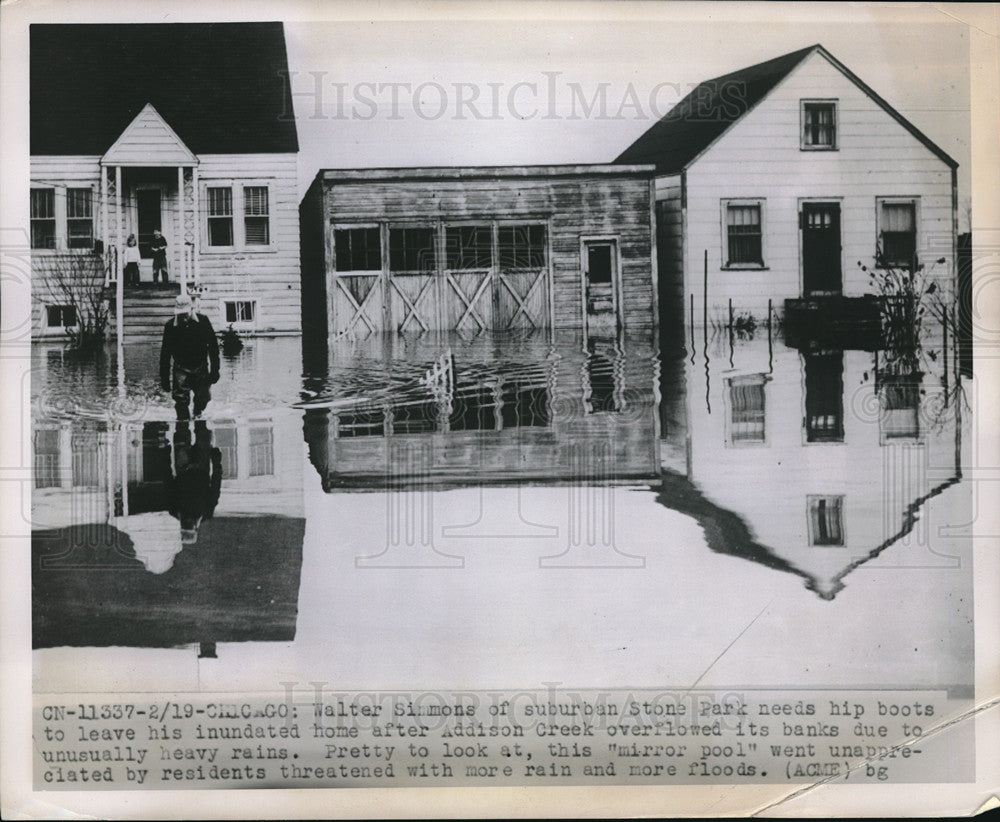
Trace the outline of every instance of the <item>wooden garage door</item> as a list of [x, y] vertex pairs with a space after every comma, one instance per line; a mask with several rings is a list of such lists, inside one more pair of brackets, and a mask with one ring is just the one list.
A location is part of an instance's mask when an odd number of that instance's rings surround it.
[[476, 332], [493, 328], [492, 304], [493, 300], [493, 233], [491, 224], [451, 226], [445, 228], [445, 264], [442, 293], [442, 319], [445, 329]]
[[378, 226], [334, 227], [334, 267], [335, 273], [331, 295], [334, 332], [364, 335], [381, 331], [384, 325], [384, 306], [385, 292], [382, 281], [382, 272], [380, 230]]
[[389, 310], [391, 328], [398, 332], [424, 331], [440, 327], [437, 252], [437, 228], [420, 226], [408, 227], [389, 226], [389, 265], [388, 288]]
[[498, 265], [493, 284], [493, 327], [502, 330], [517, 328], [539, 328], [548, 326], [549, 309], [546, 226], [540, 224], [525, 225], [499, 225], [498, 230]]

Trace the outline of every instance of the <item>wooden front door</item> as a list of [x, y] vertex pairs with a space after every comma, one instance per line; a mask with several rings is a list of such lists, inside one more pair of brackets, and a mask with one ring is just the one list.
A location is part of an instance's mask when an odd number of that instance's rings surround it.
[[820, 294], [841, 294], [842, 287], [840, 208], [839, 203], [803, 203], [800, 217], [801, 223], [802, 275], [804, 296]]
[[154, 229], [162, 229], [161, 198], [161, 191], [157, 188], [144, 188], [135, 190], [137, 215], [137, 239], [141, 258], [146, 259], [153, 257], [150, 247]]

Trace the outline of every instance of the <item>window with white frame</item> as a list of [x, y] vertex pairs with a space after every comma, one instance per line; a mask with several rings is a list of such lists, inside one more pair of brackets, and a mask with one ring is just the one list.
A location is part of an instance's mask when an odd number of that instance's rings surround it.
[[55, 188], [35, 188], [30, 190], [30, 215], [31, 249], [54, 249], [56, 245]]
[[802, 100], [801, 105], [801, 122], [802, 126], [801, 141], [801, 149], [806, 150], [835, 150], [837, 146], [837, 100]]
[[207, 187], [208, 209], [207, 213], [208, 227], [208, 245], [214, 247], [230, 247], [234, 246], [232, 187]]
[[226, 300], [224, 303], [225, 323], [232, 325], [250, 325], [254, 323], [256, 319], [256, 301], [250, 300]]
[[917, 247], [917, 199], [879, 198], [877, 212], [878, 228], [878, 264], [883, 267], [893, 267], [910, 269], [915, 263]]
[[724, 200], [723, 205], [724, 225], [725, 229], [723, 250], [726, 267], [736, 267], [759, 268], [764, 266], [763, 249], [763, 200]]
[[245, 245], [270, 245], [270, 234], [268, 190], [267, 186], [244, 186], [243, 191], [244, 229]]
[[73, 249], [92, 249], [94, 244], [92, 188], [67, 188], [66, 195], [67, 247]]
[[807, 499], [808, 511], [809, 544], [813, 546], [840, 546], [844, 544], [843, 520], [843, 496], [810, 496]]

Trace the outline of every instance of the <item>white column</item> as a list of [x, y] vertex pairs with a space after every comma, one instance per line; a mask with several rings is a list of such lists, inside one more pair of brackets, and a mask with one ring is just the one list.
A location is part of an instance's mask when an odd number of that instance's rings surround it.
[[193, 213], [193, 279], [196, 284], [200, 283], [200, 274], [199, 270], [201, 218], [200, 211], [200, 198], [198, 168], [195, 165], [192, 169]]
[[176, 224], [177, 228], [174, 241], [176, 250], [175, 257], [179, 264], [178, 268], [180, 273], [181, 287], [181, 293], [186, 293], [187, 289], [186, 250], [184, 243], [184, 175], [183, 166], [177, 166], [177, 184], [178, 190], [176, 216]]
[[124, 359], [123, 336], [124, 332], [123, 323], [123, 281], [121, 260], [123, 243], [122, 184], [121, 166], [115, 166], [116, 200], [116, 214], [117, 218], [116, 233], [116, 318], [117, 368], [119, 392], [124, 394]]
[[[101, 238], [104, 250], [105, 262], [107, 261], [109, 252], [110, 233], [108, 229], [108, 215], [107, 168], [101, 165], [100, 170], [101, 174], [100, 187], [101, 217]], [[109, 272], [105, 271], [105, 278], [107, 282]]]

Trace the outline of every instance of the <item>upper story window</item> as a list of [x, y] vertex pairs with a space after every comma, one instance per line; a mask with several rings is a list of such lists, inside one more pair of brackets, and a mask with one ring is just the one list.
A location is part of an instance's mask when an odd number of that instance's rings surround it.
[[802, 150], [834, 150], [838, 147], [837, 134], [837, 102], [833, 100], [803, 100], [801, 104], [801, 121], [802, 125], [801, 146]]
[[234, 245], [233, 226], [232, 187], [209, 187], [207, 191], [208, 197], [208, 245], [218, 247], [230, 247]]
[[725, 233], [725, 245], [724, 254], [726, 267], [763, 267], [763, 202], [758, 200], [723, 200]]
[[68, 248], [75, 249], [93, 249], [94, 232], [93, 228], [92, 189], [88, 188], [68, 188], [66, 195], [67, 241]]
[[52, 249], [56, 248], [55, 190], [51, 188], [38, 188], [30, 190], [30, 207], [31, 249]]
[[911, 268], [915, 262], [917, 243], [917, 202], [913, 199], [879, 199], [877, 213], [878, 225], [878, 264], [883, 267]]

